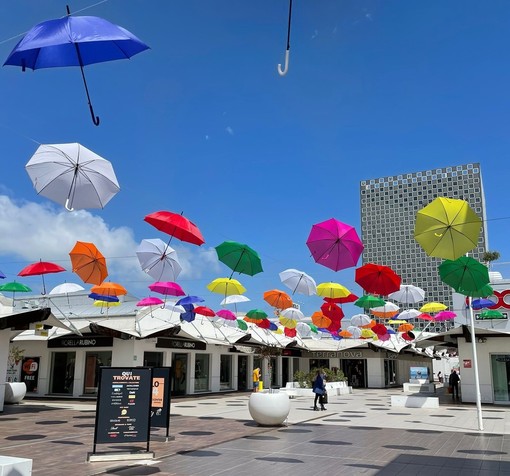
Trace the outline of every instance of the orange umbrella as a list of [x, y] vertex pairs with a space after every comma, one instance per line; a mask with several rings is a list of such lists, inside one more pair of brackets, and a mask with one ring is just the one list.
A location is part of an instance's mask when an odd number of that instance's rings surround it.
[[100, 285], [96, 285], [91, 288], [91, 292], [105, 296], [118, 296], [127, 294], [127, 290], [121, 285], [117, 283], [111, 282], [104, 282]]
[[374, 327], [377, 323], [375, 320], [370, 320], [372, 321], [368, 324], [361, 326], [359, 326], [363, 329], [370, 329]]
[[346, 330], [343, 330], [339, 332], [338, 335], [344, 338], [349, 338], [353, 336], [350, 332]]
[[415, 326], [409, 323], [405, 323], [400, 325], [399, 326], [397, 330], [399, 331], [397, 332], [403, 332], [405, 333], [412, 330], [414, 327]]
[[312, 323], [316, 326], [320, 328], [328, 328], [332, 321], [321, 312], [317, 311], [313, 313], [311, 317]]
[[270, 305], [276, 308], [281, 309], [286, 309], [292, 306], [292, 300], [288, 294], [284, 292], [277, 289], [267, 291], [263, 293], [263, 299]]
[[75, 245], [69, 254], [71, 259], [72, 267], [72, 271], [76, 273], [83, 281], [83, 282], [98, 285], [104, 281], [108, 275], [107, 267], [105, 258], [93, 243], [90, 243], [77, 241]]

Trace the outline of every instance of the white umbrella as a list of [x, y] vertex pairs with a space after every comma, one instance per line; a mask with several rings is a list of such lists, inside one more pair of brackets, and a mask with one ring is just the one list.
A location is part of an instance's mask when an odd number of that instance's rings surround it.
[[[371, 323], [371, 319], [368, 315], [364, 314], [357, 314], [353, 316], [350, 318], [351, 326], [362, 326], [367, 325]], [[349, 329], [347, 330], [352, 333]]]
[[67, 144], [47, 144], [40, 145], [25, 167], [38, 194], [42, 195], [64, 206], [67, 210], [94, 208], [103, 208], [108, 202], [120, 189], [116, 176], [111, 163], [78, 143], [69, 143]]
[[287, 269], [279, 273], [279, 275], [281, 282], [291, 289], [293, 294], [297, 292], [301, 294], [308, 295], [312, 295], [317, 294], [317, 287], [316, 283], [313, 278], [304, 272], [300, 271], [296, 269]]
[[400, 285], [400, 290], [389, 294], [387, 298], [393, 299], [399, 302], [407, 304], [414, 304], [423, 301], [425, 298], [425, 292], [423, 289], [413, 285]]
[[66, 294], [67, 294], [84, 290], [85, 288], [78, 284], [72, 283], [62, 283], [62, 284], [55, 286], [49, 293], [49, 295]]
[[231, 304], [235, 304], [243, 302], [247, 302], [251, 300], [247, 297], [242, 295], [236, 294], [228, 296], [227, 296], [222, 300], [220, 304], [223, 305]]
[[157, 281], [174, 282], [182, 270], [182, 268], [177, 258], [177, 252], [172, 248], [166, 244], [160, 239], [143, 239], [135, 251], [142, 270]]
[[310, 327], [307, 323], [302, 322], [298, 322], [296, 326], [296, 330], [299, 335], [303, 338], [304, 337], [311, 337], [312, 331]]
[[357, 339], [359, 339], [361, 336], [361, 329], [355, 326], [348, 326], [346, 330], [352, 334], [352, 338]]
[[280, 312], [279, 316], [282, 317], [299, 321], [303, 320], [305, 317], [302, 311], [292, 307], [291, 307], [280, 311]]
[[396, 318], [399, 319], [407, 320], [415, 318], [422, 314], [421, 312], [415, 309], [409, 309], [401, 311]]

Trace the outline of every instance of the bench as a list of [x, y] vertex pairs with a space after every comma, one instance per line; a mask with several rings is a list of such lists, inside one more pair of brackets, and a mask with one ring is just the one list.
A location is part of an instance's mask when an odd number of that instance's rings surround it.
[[[306, 388], [301, 387], [299, 382], [287, 382], [286, 386], [280, 389], [280, 391], [285, 391], [289, 396], [289, 398], [294, 398], [298, 396], [302, 396], [313, 397], [314, 394], [311, 388]], [[340, 382], [326, 382], [326, 389], [329, 396], [340, 395], [345, 395], [352, 394], [352, 387], [348, 386], [344, 380]]]

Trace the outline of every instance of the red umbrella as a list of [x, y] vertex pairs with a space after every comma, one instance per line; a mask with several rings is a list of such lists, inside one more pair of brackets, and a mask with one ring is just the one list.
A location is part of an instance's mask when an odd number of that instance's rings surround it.
[[256, 325], [264, 329], [269, 329], [271, 325], [271, 322], [266, 318], [262, 319], [260, 319], [256, 321]]
[[330, 302], [340, 303], [341, 304], [354, 302], [358, 300], [360, 297], [352, 293], [345, 297], [333, 298], [324, 298], [325, 301]]
[[205, 241], [198, 227], [192, 222], [181, 214], [180, 215], [169, 211], [158, 211], [145, 216], [144, 220], [159, 230], [171, 236], [170, 241], [172, 237], [176, 238], [183, 241], [201, 246]]
[[286, 336], [291, 338], [296, 337], [297, 332], [295, 328], [293, 329], [292, 329], [285, 327], [284, 330], [285, 337]]
[[335, 271], [351, 267], [356, 266], [364, 247], [354, 227], [343, 223], [333, 218], [313, 225], [306, 243], [315, 261]]
[[371, 263], [368, 263], [355, 270], [355, 282], [361, 286], [366, 292], [382, 295], [387, 295], [400, 289], [401, 279], [390, 267]]
[[333, 302], [328, 302], [326, 301], [325, 303], [321, 305], [321, 309], [324, 315], [329, 318], [333, 321], [339, 321], [344, 317], [344, 313], [340, 306], [339, 306]]
[[43, 286], [43, 290], [42, 294], [46, 294], [44, 278], [44, 274], [56, 273], [66, 271], [64, 268], [54, 263], [48, 262], [39, 261], [31, 264], [22, 269], [18, 274], [18, 276], [25, 277], [30, 276], [41, 275], [42, 279]]
[[208, 317], [214, 317], [216, 314], [213, 310], [208, 307], [204, 306], [196, 306], [194, 310], [195, 313], [198, 314]]
[[378, 336], [385, 335], [388, 333], [387, 327], [382, 324], [376, 324], [371, 328], [373, 332], [377, 334]]

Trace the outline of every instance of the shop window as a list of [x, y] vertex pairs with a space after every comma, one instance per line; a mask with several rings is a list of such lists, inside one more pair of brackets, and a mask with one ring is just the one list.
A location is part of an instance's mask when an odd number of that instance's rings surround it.
[[195, 383], [195, 392], [208, 391], [209, 389], [209, 370], [210, 354], [195, 354], [195, 373], [194, 377]]
[[51, 374], [50, 393], [57, 394], [73, 394], [74, 382], [74, 377], [76, 354], [75, 352], [53, 352], [51, 359]]
[[227, 390], [232, 388], [232, 355], [220, 355], [220, 390]]

